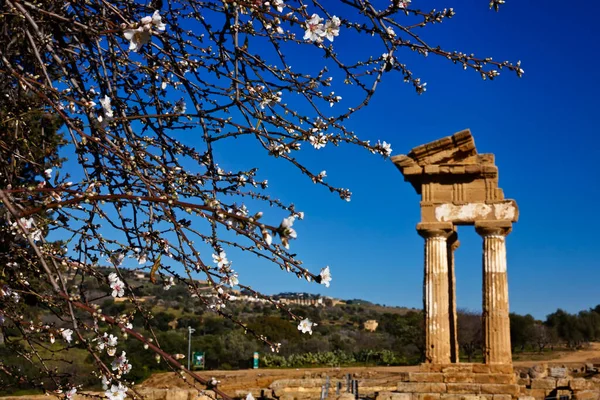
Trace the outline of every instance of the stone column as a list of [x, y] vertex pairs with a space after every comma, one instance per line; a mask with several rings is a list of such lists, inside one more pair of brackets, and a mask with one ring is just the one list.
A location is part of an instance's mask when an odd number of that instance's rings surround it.
[[476, 231], [483, 237], [483, 312], [482, 316], [484, 344], [484, 363], [489, 364], [512, 364], [510, 333], [506, 249], [505, 240], [506, 236], [510, 231], [512, 226], [511, 222], [475, 222]]
[[449, 280], [449, 309], [450, 331], [450, 356], [452, 363], [459, 363], [459, 356], [458, 329], [457, 318], [456, 291], [455, 263], [454, 254], [455, 250], [459, 247], [460, 243], [458, 239], [456, 231], [454, 231], [447, 240], [448, 266], [449, 270], [448, 274]]
[[425, 337], [425, 357], [426, 363], [441, 364], [450, 364], [450, 336], [449, 293], [447, 238], [452, 231], [452, 223], [420, 223], [417, 227], [419, 234], [425, 238], [425, 258], [424, 291]]

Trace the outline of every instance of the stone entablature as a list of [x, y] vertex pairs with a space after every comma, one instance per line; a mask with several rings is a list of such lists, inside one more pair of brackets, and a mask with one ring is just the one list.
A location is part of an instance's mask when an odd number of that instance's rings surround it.
[[456, 230], [457, 225], [473, 225], [483, 240], [483, 304], [484, 360], [486, 364], [512, 364], [510, 337], [506, 255], [505, 238], [510, 232], [519, 215], [517, 204], [514, 200], [505, 199], [503, 191], [498, 185], [498, 169], [494, 162], [494, 154], [478, 154], [470, 130], [464, 130], [453, 135], [412, 149], [407, 155], [398, 155], [391, 158], [403, 175], [421, 197], [421, 221], [417, 226], [418, 233], [425, 239], [424, 303], [426, 347], [425, 352], [426, 363], [435, 364], [459, 363], [459, 356], [457, 334], [457, 314], [456, 309], [454, 252], [459, 246]]
[[494, 162], [494, 154], [478, 154], [470, 130], [464, 130], [453, 135], [412, 149], [407, 155], [392, 156], [392, 160], [403, 175], [405, 180], [411, 183], [421, 198], [422, 222], [452, 222], [458, 225], [471, 224], [476, 220], [496, 220], [516, 222], [518, 218], [518, 209], [514, 200], [505, 200], [503, 190], [498, 187], [498, 169]]

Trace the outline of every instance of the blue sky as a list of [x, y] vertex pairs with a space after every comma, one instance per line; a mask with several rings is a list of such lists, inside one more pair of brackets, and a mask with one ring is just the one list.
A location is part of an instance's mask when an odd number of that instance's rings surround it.
[[[457, 14], [453, 19], [418, 32], [429, 44], [503, 61], [521, 61], [526, 74], [520, 79], [505, 70], [494, 82], [484, 81], [473, 71], [467, 71], [439, 57], [424, 58], [408, 52], [397, 53], [398, 58], [428, 85], [426, 93], [420, 96], [397, 76], [386, 74], [370, 105], [347, 122], [360, 138], [373, 142], [384, 140], [392, 144], [393, 154], [405, 154], [412, 148], [470, 127], [480, 153], [495, 153], [505, 197], [515, 199], [520, 207], [520, 219], [507, 239], [510, 310], [542, 319], [559, 307], [573, 313], [600, 304], [600, 266], [596, 234], [600, 219], [596, 207], [600, 194], [600, 165], [595, 161], [600, 154], [595, 117], [600, 79], [594, 67], [598, 57], [600, 29], [595, 20], [600, 8], [596, 2], [576, 2], [508, 0], [498, 13], [488, 9], [486, 0], [413, 0], [413, 7], [454, 7]], [[305, 212], [306, 218], [294, 224], [299, 238], [291, 242], [291, 249], [314, 273], [329, 264], [334, 279], [330, 288], [300, 280], [272, 265], [228, 249], [227, 254], [243, 283], [268, 294], [290, 291], [317, 293], [345, 299], [360, 298], [381, 304], [422, 308], [423, 240], [414, 229], [419, 221], [419, 197], [390, 161], [354, 146], [329, 146], [316, 151], [306, 142], [297, 157], [315, 172], [326, 170], [330, 184], [353, 191], [352, 202], [347, 202], [312, 182], [284, 161], [265, 156], [250, 139], [242, 138], [216, 144], [215, 158], [223, 169], [236, 171], [259, 167], [256, 180], [269, 179], [269, 194]], [[461, 245], [456, 254], [457, 294], [458, 307], [481, 310], [481, 240], [472, 227], [460, 227]], [[382, 54], [370, 37], [359, 37], [343, 30], [333, 44], [344, 61]], [[321, 69], [322, 58], [290, 53], [293, 66], [306, 71]], [[278, 224], [284, 213], [263, 207], [251, 211], [264, 210], [266, 223]], [[344, 97], [338, 107], [356, 106], [341, 86], [331, 88]], [[196, 132], [188, 131], [177, 138], [185, 144], [197, 144]], [[330, 2], [335, 13], [338, 3]]]
[[[445, 48], [510, 61], [521, 60], [525, 75], [521, 80], [505, 71], [495, 82], [483, 81], [473, 71], [465, 71], [443, 59], [423, 59], [404, 53], [414, 72], [428, 83], [426, 93], [420, 96], [397, 78], [385, 79], [370, 106], [349, 123], [360, 137], [374, 141], [379, 139], [391, 142], [394, 154], [403, 154], [418, 145], [470, 128], [480, 153], [494, 153], [500, 172], [500, 184], [507, 198], [515, 198], [520, 208], [520, 219], [507, 239], [510, 301], [511, 311], [531, 314], [541, 319], [559, 307], [573, 313], [599, 304], [600, 265], [596, 233], [600, 220], [596, 207], [600, 194], [596, 116], [600, 78], [595, 71], [600, 30], [595, 20], [600, 8], [596, 2], [523, 1], [509, 0], [498, 14], [488, 9], [486, 0], [435, 1], [436, 8], [454, 7], [457, 13], [452, 20], [422, 31], [422, 37]], [[326, 170], [331, 183], [352, 190], [352, 202], [346, 203], [277, 160], [260, 160], [258, 178], [269, 178], [271, 193], [285, 202], [293, 202], [307, 214], [305, 220], [296, 222], [299, 238], [292, 243], [292, 250], [315, 271], [328, 264], [334, 277], [330, 288], [304, 282], [280, 271], [277, 267], [241, 257], [230, 256], [242, 281], [264, 292], [304, 291], [342, 298], [361, 298], [382, 304], [412, 307], [422, 307], [423, 241], [414, 230], [419, 218], [419, 198], [390, 161], [349, 146], [320, 150], [305, 149], [301, 157], [316, 170]], [[471, 227], [460, 227], [461, 246], [456, 254], [458, 306], [475, 310], [481, 310], [481, 239]], [[220, 163], [231, 170], [257, 161], [241, 142], [222, 154]], [[343, 30], [337, 43], [338, 53], [352, 52], [361, 45], [342, 41]], [[434, 3], [414, 0], [412, 5], [425, 7]]]

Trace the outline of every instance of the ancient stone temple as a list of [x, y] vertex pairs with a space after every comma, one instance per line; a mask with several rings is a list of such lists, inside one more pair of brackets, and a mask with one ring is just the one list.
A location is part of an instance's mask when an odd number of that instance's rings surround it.
[[457, 333], [454, 252], [459, 245], [456, 229], [457, 225], [474, 225], [476, 230], [483, 237], [483, 307], [484, 363], [489, 364], [512, 364], [511, 353], [505, 237], [510, 233], [512, 225], [518, 218], [518, 209], [514, 200], [507, 200], [498, 184], [498, 169], [494, 164], [494, 154], [478, 154], [470, 130], [464, 130], [453, 135], [412, 149], [407, 155], [393, 156], [392, 160], [404, 176], [421, 196], [421, 221], [417, 226], [417, 231], [425, 240], [424, 308], [426, 329], [426, 363], [437, 364], [457, 363], [459, 359]]

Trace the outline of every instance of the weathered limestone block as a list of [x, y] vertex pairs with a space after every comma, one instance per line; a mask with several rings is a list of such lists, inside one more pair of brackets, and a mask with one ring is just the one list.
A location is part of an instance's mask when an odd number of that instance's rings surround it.
[[197, 394], [193, 391], [181, 389], [169, 389], [166, 391], [166, 395], [165, 400], [188, 400], [190, 396], [190, 394], [194, 395]]
[[587, 380], [583, 378], [574, 378], [570, 379], [569, 384], [570, 389], [575, 390], [586, 390], [593, 389], [594, 387], [593, 383], [591, 380]]
[[527, 377], [528, 378], [518, 378], [516, 381], [516, 383], [522, 386], [530, 386], [531, 384], [531, 378]]
[[281, 379], [272, 382], [268, 387], [272, 389], [293, 388], [313, 388], [317, 387], [319, 388], [325, 384], [326, 380], [324, 379]]
[[588, 390], [584, 391], [578, 391], [574, 393], [574, 397], [572, 397], [576, 400], [597, 400], [599, 397], [600, 393], [596, 390]]
[[441, 393], [446, 392], [446, 383], [431, 383], [409, 382], [400, 382], [397, 387], [397, 391], [403, 393]]
[[413, 395], [410, 393], [398, 393], [389, 391], [385, 391], [383, 392], [378, 392], [375, 399], [378, 400], [413, 400]]
[[439, 394], [441, 393], [415, 393], [413, 396], [413, 400], [440, 400], [441, 395]]
[[407, 372], [409, 382], [444, 382], [444, 374], [440, 373], [426, 372]]
[[447, 392], [451, 394], [479, 394], [480, 392], [481, 385], [477, 384], [469, 383], [447, 383]]
[[544, 389], [526, 389], [522, 394], [533, 397], [537, 399], [545, 399], [546, 395], [551, 391]]
[[442, 394], [440, 400], [493, 400], [493, 395], [484, 395], [478, 394], [480, 395], [470, 394]]
[[438, 205], [435, 208], [434, 214], [435, 218], [434, 221], [441, 222], [451, 222], [458, 225], [465, 224], [471, 224], [475, 222], [484, 220], [489, 221], [506, 221], [517, 222], [519, 214], [515, 200], [505, 200], [501, 202], [490, 204], [485, 203], [485, 189], [482, 187], [482, 202], [474, 202], [457, 205], [450, 202]]
[[154, 400], [165, 400], [167, 395], [168, 390], [166, 389], [145, 388], [139, 389], [135, 388], [144, 396], [145, 399]]
[[400, 372], [398, 373], [399, 381], [405, 382], [409, 382], [410, 380], [410, 376], [411, 372]]
[[473, 372], [473, 368], [475, 364], [452, 364], [448, 365], [443, 365], [441, 370], [445, 373], [469, 373]]
[[[200, 393], [201, 392], [195, 391], [190, 391], [188, 400], [213, 400], [217, 397], [216, 396], [215, 392], [207, 390]], [[247, 394], [243, 396], [244, 400], [246, 398]]]
[[[489, 367], [490, 373], [499, 374], [513, 374], [514, 370], [513, 371], [513, 366], [510, 364], [498, 364], [494, 365], [489, 365]], [[476, 364], [475, 365], [474, 363], [474, 369]]]
[[549, 375], [550, 377], [559, 378], [566, 378], [567, 376], [567, 368], [561, 367], [551, 367], [550, 370]]
[[567, 387], [569, 386], [569, 378], [559, 378], [558, 377], [556, 385], [558, 387], [556, 388]]
[[486, 374], [491, 372], [491, 369], [492, 365], [486, 364], [471, 364], [472, 371], [473, 373], [482, 374], [480, 373]]
[[534, 389], [555, 389], [557, 386], [557, 381], [555, 378], [547, 377], [545, 378], [538, 378], [532, 379], [531, 384], [531, 388]]
[[[248, 393], [251, 393], [254, 398], [261, 398], [263, 394], [263, 390], [259, 389], [254, 389], [250, 390], [236, 390], [233, 395], [237, 398], [241, 398], [245, 399], [247, 397]], [[271, 394], [272, 396], [272, 390], [268, 390]]]
[[488, 384], [484, 385], [481, 385], [481, 394], [508, 394], [512, 396], [517, 397], [520, 393], [520, 386], [515, 384]]
[[[213, 400], [217, 397], [216, 396], [215, 392], [211, 390], [197, 391], [199, 390], [189, 390], [188, 400]], [[247, 393], [242, 396], [244, 400], [247, 395]]]
[[354, 394], [350, 393], [342, 393], [335, 399], [338, 400], [354, 400], [355, 398]]
[[512, 396], [508, 394], [497, 394], [493, 395], [493, 400], [512, 400]]
[[136, 391], [145, 399], [152, 400], [164, 400], [166, 396], [166, 391], [165, 389], [143, 388], [139, 388], [135, 387]]
[[474, 374], [470, 373], [445, 373], [443, 374], [444, 380], [444, 382], [449, 383], [473, 383], [474, 381]]
[[423, 363], [419, 365], [419, 371], [424, 372], [442, 372], [442, 369], [443, 365], [439, 364], [425, 363]]
[[473, 374], [473, 383], [494, 384], [512, 384], [516, 383], [516, 376], [509, 374]]
[[531, 396], [520, 396], [519, 395], [518, 400], [536, 400], [535, 397]]
[[532, 378], [543, 378], [547, 376], [548, 368], [547, 369], [547, 364], [537, 364], [535, 365], [529, 369], [529, 376]]

